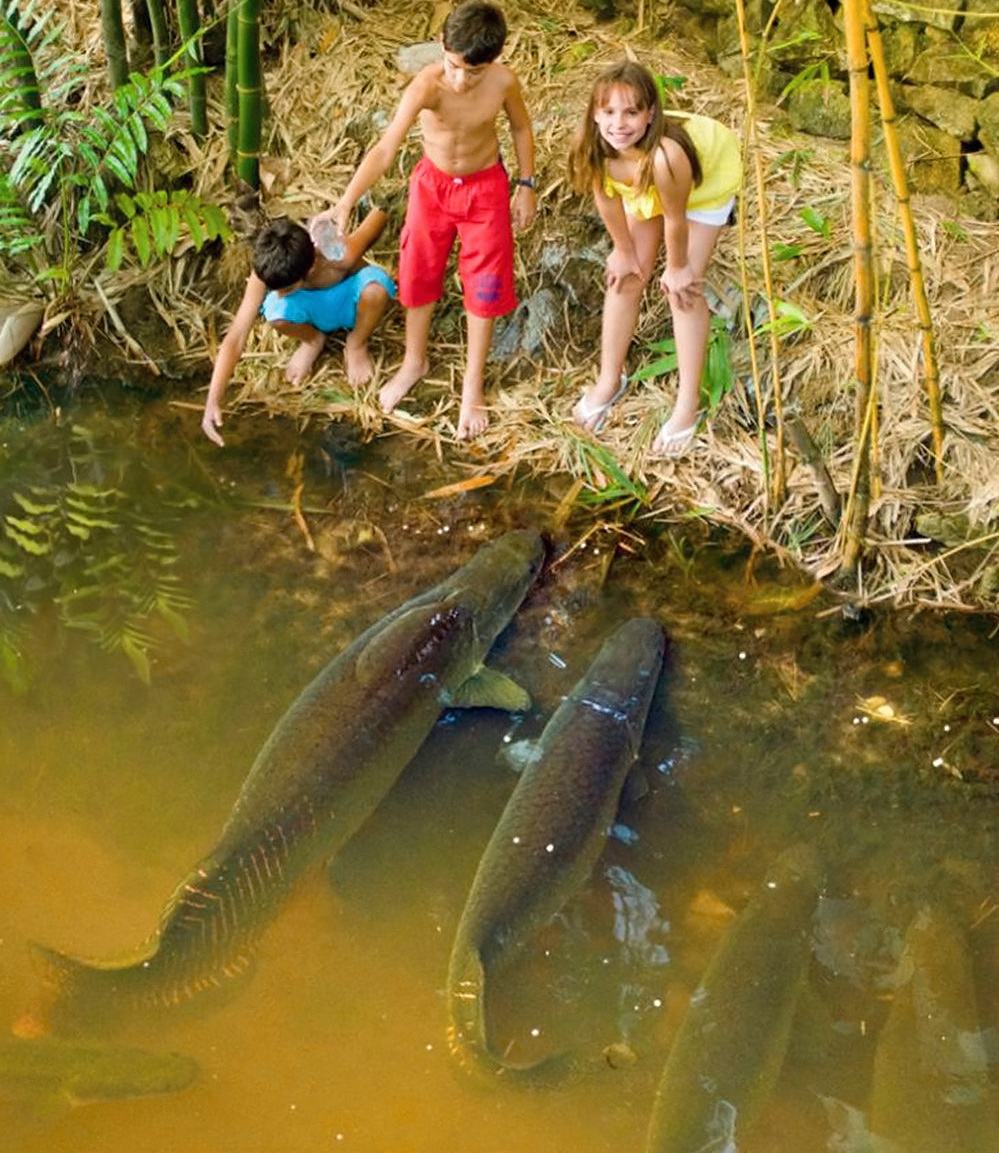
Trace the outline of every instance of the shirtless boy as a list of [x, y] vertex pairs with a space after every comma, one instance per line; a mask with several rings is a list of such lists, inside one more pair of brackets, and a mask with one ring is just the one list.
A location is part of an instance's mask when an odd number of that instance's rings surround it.
[[[389, 169], [410, 128], [418, 119], [423, 137], [423, 155], [411, 174], [406, 218], [400, 239], [399, 298], [406, 310], [406, 339], [403, 363], [378, 394], [382, 409], [389, 413], [428, 371], [427, 348], [433, 308], [442, 295], [446, 267], [456, 236], [460, 241], [458, 264], [467, 318], [467, 360], [463, 379], [458, 435], [463, 440], [480, 434], [489, 423], [484, 393], [485, 365], [496, 318], [515, 309], [512, 221], [519, 230], [531, 224], [535, 211], [533, 131], [516, 75], [498, 60], [507, 34], [503, 13], [491, 3], [469, 0], [450, 11], [442, 31], [443, 59], [422, 69], [408, 85], [393, 118], [381, 138], [364, 157], [339, 202], [319, 215], [334, 219], [343, 232], [356, 201]], [[496, 122], [501, 111], [508, 117], [519, 172], [511, 210], [508, 175], [501, 162]]]
[[239, 308], [220, 346], [213, 369], [201, 426], [207, 437], [221, 447], [224, 442], [219, 430], [223, 422], [221, 408], [224, 395], [258, 314], [263, 316], [277, 331], [301, 342], [286, 366], [286, 380], [296, 385], [308, 378], [330, 331], [349, 329], [344, 348], [346, 379], [354, 386], [368, 382], [374, 373], [367, 342], [396, 289], [391, 279], [380, 267], [363, 262], [364, 254], [383, 231], [388, 218], [381, 209], [372, 209], [354, 232], [345, 238], [343, 258], [333, 262], [317, 250], [306, 228], [284, 216], [265, 224], [253, 242], [253, 266]]

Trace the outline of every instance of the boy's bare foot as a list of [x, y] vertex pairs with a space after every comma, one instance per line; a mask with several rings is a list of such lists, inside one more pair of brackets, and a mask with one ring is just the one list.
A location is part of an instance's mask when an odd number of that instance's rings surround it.
[[356, 386], [364, 384], [371, 380], [374, 374], [374, 365], [365, 342], [353, 346], [349, 338], [345, 341], [344, 350], [344, 360], [347, 379], [351, 385]]
[[324, 346], [325, 338], [314, 341], [302, 341], [298, 348], [289, 360], [286, 368], [285, 375], [288, 382], [294, 385], [303, 383], [309, 376]]
[[429, 365], [426, 359], [415, 365], [410, 364], [405, 360], [393, 376], [382, 388], [379, 392], [379, 401], [383, 412], [390, 413], [402, 399], [411, 389], [427, 373]]
[[459, 439], [471, 439], [481, 434], [488, 427], [489, 421], [488, 409], [483, 401], [476, 399], [462, 400], [457, 432]]

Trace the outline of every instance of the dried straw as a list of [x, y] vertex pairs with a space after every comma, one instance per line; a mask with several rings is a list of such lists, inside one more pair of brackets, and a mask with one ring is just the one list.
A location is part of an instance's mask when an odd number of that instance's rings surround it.
[[[848, 493], [854, 460], [853, 331], [854, 284], [850, 230], [850, 165], [845, 144], [793, 133], [781, 111], [759, 105], [752, 128], [753, 163], [765, 176], [762, 196], [748, 179], [742, 205], [745, 272], [734, 232], [722, 238], [709, 280], [720, 299], [740, 303], [744, 275], [756, 323], [767, 315], [761, 221], [764, 210], [769, 244], [799, 245], [799, 257], [775, 265], [773, 293], [810, 316], [809, 331], [780, 341], [779, 379], [784, 406], [820, 454], [825, 477], [792, 441], [785, 490], [769, 508], [766, 459], [779, 459], [774, 428], [759, 441], [756, 388], [771, 388], [770, 357], [753, 373], [741, 328], [734, 329], [736, 385], [688, 454], [675, 462], [649, 459], [648, 447], [672, 403], [674, 382], [656, 380], [634, 388], [616, 405], [596, 444], [572, 425], [570, 411], [579, 393], [596, 375], [604, 234], [592, 207], [571, 195], [564, 176], [566, 152], [596, 73], [622, 55], [632, 55], [659, 73], [687, 78], [678, 102], [746, 131], [744, 85], [688, 54], [676, 43], [672, 10], [643, 8], [643, 29], [599, 22], [574, 4], [504, 2], [511, 31], [505, 59], [520, 76], [535, 125], [539, 173], [539, 215], [532, 229], [518, 240], [518, 290], [524, 301], [544, 286], [557, 294], [564, 315], [536, 353], [490, 367], [491, 427], [472, 445], [456, 440], [462, 349], [461, 297], [452, 285], [434, 320], [431, 373], [390, 417], [377, 407], [377, 387], [402, 357], [402, 317], [396, 310], [372, 342], [379, 377], [356, 394], [346, 383], [336, 338], [311, 381], [292, 389], [281, 374], [290, 349], [259, 325], [229, 395], [230, 406], [309, 419], [350, 419], [366, 437], [393, 435], [451, 462], [458, 478], [567, 473], [571, 493], [611, 491], [607, 460], [614, 461], [644, 502], [609, 500], [595, 517], [637, 516], [637, 525], [696, 511], [822, 579], [836, 572], [839, 559], [836, 531], [826, 517], [832, 497]], [[999, 547], [995, 536], [999, 411], [999, 261], [993, 224], [964, 218], [944, 199], [913, 198], [912, 211], [935, 333], [946, 426], [943, 484], [935, 484], [933, 439], [920, 360], [919, 325], [909, 286], [905, 231], [884, 161], [873, 176], [877, 310], [873, 322], [879, 392], [880, 492], [872, 492], [868, 541], [851, 594], [865, 601], [996, 612]], [[434, 37], [449, 6], [384, 0], [369, 8], [340, 2], [337, 13], [305, 0], [280, 0], [268, 6], [266, 85], [270, 111], [262, 172], [265, 212], [306, 217], [335, 198], [391, 115], [407, 80], [395, 66], [398, 48]], [[152, 271], [122, 275], [103, 287], [110, 306], [142, 281], [171, 328], [185, 359], [203, 369], [235, 306], [249, 262], [244, 245], [235, 244], [213, 265], [192, 253]], [[213, 133], [200, 144], [178, 127], [169, 144], [186, 156], [199, 194], [227, 199], [220, 85], [209, 92]], [[391, 268], [404, 206], [406, 176], [420, 149], [415, 132], [374, 194], [393, 221], [373, 256]], [[917, 532], [915, 517], [931, 511], [964, 513], [983, 529], [978, 547], [944, 550]], [[658, 292], [650, 287], [630, 367], [639, 367], [642, 343], [669, 334], [668, 311]], [[78, 3], [63, 9], [100, 73], [93, 26]], [[811, 230], [800, 215], [805, 207], [823, 213], [832, 228], [827, 238]]]

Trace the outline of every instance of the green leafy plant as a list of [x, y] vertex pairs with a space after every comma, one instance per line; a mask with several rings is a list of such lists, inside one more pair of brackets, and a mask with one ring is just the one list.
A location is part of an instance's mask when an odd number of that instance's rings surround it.
[[780, 338], [801, 335], [809, 331], [812, 326], [812, 321], [801, 309], [787, 301], [779, 299], [774, 302], [774, 319], [765, 321], [756, 326], [754, 331], [760, 335], [766, 335], [772, 331]]
[[632, 479], [606, 447], [586, 437], [575, 438], [579, 469], [587, 483], [587, 488], [579, 497], [580, 503], [590, 506], [604, 506], [623, 503], [641, 506], [647, 502], [647, 491], [644, 485]]
[[778, 106], [796, 90], [809, 81], [817, 79], [827, 82], [830, 80], [830, 69], [826, 61], [808, 63], [797, 73], [793, 77], [782, 89], [775, 102]]
[[798, 212], [800, 217], [810, 229], [827, 240], [831, 238], [831, 224], [828, 218], [818, 210], [810, 206], [806, 206]]
[[54, 608], [60, 626], [85, 634], [106, 651], [124, 655], [144, 683], [151, 679], [150, 652], [161, 643], [162, 630], [182, 639], [188, 638], [185, 611], [191, 606], [177, 573], [180, 558], [173, 534], [165, 528], [162, 504], [150, 512], [140, 498], [106, 479], [105, 471], [85, 429], [73, 429], [71, 448], [74, 477], [67, 483], [26, 483], [10, 489], [0, 505], [0, 676], [14, 691], [22, 691], [31, 683], [27, 623]]
[[173, 116], [173, 104], [183, 96], [185, 74], [157, 66], [146, 75], [134, 73], [113, 92], [106, 105], [81, 101], [88, 64], [55, 51], [59, 27], [43, 15], [26, 32], [23, 14], [14, 35], [14, 0], [0, 0], [5, 5], [0, 25], [0, 81], [24, 78], [23, 91], [42, 93], [39, 105], [3, 103], [0, 135], [0, 256], [20, 257], [30, 252], [35, 277], [68, 286], [80, 259], [96, 244], [108, 242], [106, 265], [116, 269], [128, 251], [142, 263], [171, 252], [184, 236], [196, 249], [214, 238], [229, 235], [221, 210], [186, 190], [156, 191], [154, 174], [146, 161], [153, 135], [166, 130]]
[[[712, 316], [709, 331], [705, 363], [700, 384], [700, 404], [710, 415], [714, 413], [722, 400], [732, 388], [733, 376], [731, 365], [731, 339], [728, 329], [728, 322], [722, 317]], [[654, 360], [638, 369], [631, 377], [632, 382], [639, 382], [670, 374], [676, 371], [678, 364], [675, 339], [671, 337], [647, 344], [647, 351], [658, 354]]]

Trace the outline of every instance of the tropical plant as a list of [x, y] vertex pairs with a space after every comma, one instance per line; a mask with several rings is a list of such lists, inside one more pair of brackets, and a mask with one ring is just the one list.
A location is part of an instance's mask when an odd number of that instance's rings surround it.
[[[12, 79], [20, 84], [21, 99], [12, 116], [0, 118], [0, 255], [18, 259], [30, 252], [34, 278], [55, 282], [63, 291], [71, 285], [80, 257], [107, 240], [106, 264], [116, 268], [129, 251], [143, 264], [172, 251], [183, 236], [196, 247], [229, 234], [225, 218], [218, 207], [183, 189], [164, 194], [155, 191], [155, 177], [146, 161], [153, 135], [165, 131], [173, 115], [172, 103], [182, 96], [185, 75], [155, 66], [148, 75], [133, 73], [104, 106], [79, 100], [86, 80], [86, 62], [68, 60], [54, 49], [60, 32], [49, 11], [38, 16], [33, 0], [15, 26], [13, 0], [0, 0], [5, 5], [0, 42], [0, 83]], [[39, 93], [44, 97], [36, 108], [29, 100]], [[10, 100], [0, 107], [6, 113]]]
[[[731, 340], [729, 332], [729, 323], [724, 317], [712, 316], [709, 331], [706, 356], [700, 384], [700, 403], [711, 415], [715, 412], [722, 400], [732, 388], [733, 376], [731, 365]], [[657, 354], [655, 359], [639, 368], [630, 378], [635, 383], [671, 374], [677, 370], [678, 363], [675, 340], [670, 337], [662, 340], [651, 342], [647, 345], [647, 351]]]
[[648, 498], [645, 486], [631, 478], [607, 448], [587, 437], [575, 437], [575, 445], [578, 456], [578, 469], [589, 487], [579, 495], [580, 504], [603, 507], [614, 504], [623, 504], [635, 509], [646, 504]]
[[151, 675], [150, 653], [161, 641], [162, 626], [182, 640], [188, 637], [184, 613], [191, 604], [177, 573], [180, 557], [169, 524], [169, 509], [148, 506], [135, 491], [142, 487], [126, 475], [118, 485], [110, 480], [89, 433], [80, 427], [71, 429], [69, 449], [73, 480], [12, 485], [0, 502], [0, 678], [17, 692], [31, 684], [28, 623], [54, 607], [60, 626], [86, 634], [105, 651], [124, 655], [142, 680], [148, 683]]

